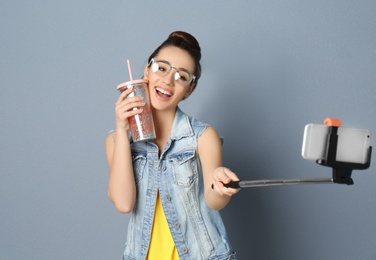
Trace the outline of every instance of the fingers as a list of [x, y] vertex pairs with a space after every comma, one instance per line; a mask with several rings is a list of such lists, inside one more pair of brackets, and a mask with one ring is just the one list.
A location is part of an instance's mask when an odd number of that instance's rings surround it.
[[231, 196], [237, 193], [241, 189], [228, 188], [223, 185], [226, 184], [232, 181], [238, 181], [239, 179], [236, 174], [229, 169], [224, 167], [218, 167], [214, 172], [213, 177], [213, 181], [212, 188], [222, 195], [224, 194], [230, 196]]
[[226, 184], [230, 182], [231, 181], [235, 181], [239, 180], [236, 174], [229, 169], [225, 167], [217, 167], [214, 173], [213, 180], [221, 182]]
[[[130, 97], [126, 98], [122, 101], [115, 104], [115, 111], [118, 113], [123, 113], [131, 111], [133, 112], [142, 107], [145, 105], [145, 102], [143, 102], [143, 97], [140, 97], [136, 96], [134, 97]], [[135, 112], [138, 113], [140, 112]]]
[[116, 103], [117, 104], [121, 103], [127, 96], [133, 92], [133, 88], [131, 87], [126, 89], [119, 95], [119, 97]]
[[131, 94], [133, 90], [132, 88], [123, 91], [116, 102], [115, 105], [116, 122], [117, 128], [124, 128], [129, 129], [128, 118], [135, 115], [142, 113], [143, 109], [142, 108], [145, 104], [145, 102], [143, 102], [143, 97], [137, 96], [129, 96], [129, 94]]

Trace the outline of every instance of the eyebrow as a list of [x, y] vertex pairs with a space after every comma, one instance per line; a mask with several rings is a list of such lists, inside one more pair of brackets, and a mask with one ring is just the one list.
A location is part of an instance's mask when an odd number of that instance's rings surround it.
[[[169, 64], [170, 66], [175, 68], [176, 67], [172, 66], [170, 62], [166, 60], [160, 59], [156, 59], [156, 61], [164, 62]], [[187, 72], [192, 75], [193, 75], [193, 73], [189, 71], [189, 70], [182, 67], [178, 67], [175, 69], [182, 70], [183, 70]]]

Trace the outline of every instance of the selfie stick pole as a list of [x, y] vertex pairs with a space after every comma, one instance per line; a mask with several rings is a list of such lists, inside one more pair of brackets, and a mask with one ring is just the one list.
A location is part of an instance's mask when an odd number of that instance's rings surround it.
[[310, 179], [285, 179], [263, 180], [248, 180], [234, 181], [227, 184], [224, 184], [225, 187], [232, 188], [242, 188], [257, 187], [278, 186], [292, 185], [309, 184], [318, 184], [333, 183], [333, 179], [331, 178], [314, 178]]

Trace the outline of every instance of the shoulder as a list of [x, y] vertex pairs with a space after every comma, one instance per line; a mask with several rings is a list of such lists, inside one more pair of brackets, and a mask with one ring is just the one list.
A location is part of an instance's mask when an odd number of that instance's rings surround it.
[[[117, 132], [114, 130], [110, 130], [105, 139], [105, 141], [106, 145], [110, 145], [114, 143], [115, 143], [117, 135]], [[127, 130], [127, 134], [130, 141], [133, 142], [132, 136], [130, 132], [128, 131]]]
[[199, 137], [201, 136], [203, 132], [205, 132], [207, 128], [211, 128], [210, 124], [204, 122], [199, 120], [196, 118], [192, 116], [188, 116], [187, 114], [187, 117], [189, 121], [190, 125], [195, 133], [196, 133], [196, 136]]
[[201, 121], [194, 117], [190, 116], [188, 116], [189, 120], [191, 125], [195, 127], [208, 127], [209, 125], [210, 124]]
[[209, 143], [218, 141], [222, 144], [223, 143], [223, 139], [219, 134], [217, 130], [211, 125], [205, 122], [201, 121], [196, 118], [192, 116], [186, 115], [193, 130], [198, 138], [198, 142], [206, 141], [204, 142], [209, 141]]
[[208, 145], [221, 144], [222, 142], [220, 137], [217, 131], [214, 127], [210, 126], [207, 126], [204, 130], [201, 135], [198, 139], [199, 144], [202, 145]]
[[116, 131], [112, 130], [107, 134], [107, 135], [105, 140], [106, 144], [113, 143], [114, 143], [114, 142], [116, 138]]

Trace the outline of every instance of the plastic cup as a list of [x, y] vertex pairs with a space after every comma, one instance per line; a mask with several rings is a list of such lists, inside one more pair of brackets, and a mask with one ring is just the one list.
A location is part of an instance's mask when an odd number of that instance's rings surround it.
[[119, 84], [117, 88], [121, 93], [128, 88], [133, 87], [133, 92], [126, 97], [142, 96], [144, 98], [143, 100], [146, 104], [142, 107], [143, 111], [142, 113], [128, 118], [133, 139], [134, 142], [146, 141], [155, 139], [156, 137], [153, 119], [149, 97], [148, 90], [148, 80], [139, 79], [141, 80], [134, 80]]

